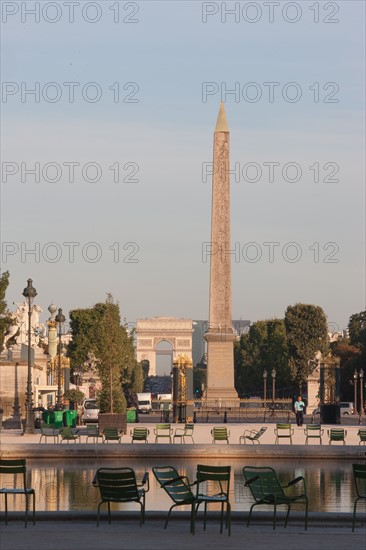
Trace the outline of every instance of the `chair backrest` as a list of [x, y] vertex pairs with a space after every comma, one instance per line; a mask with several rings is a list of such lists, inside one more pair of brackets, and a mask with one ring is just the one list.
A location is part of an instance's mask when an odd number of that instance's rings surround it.
[[63, 427], [60, 432], [60, 434], [63, 439], [66, 438], [73, 438], [75, 437], [73, 432], [72, 431], [71, 427]]
[[132, 438], [138, 440], [144, 440], [147, 438], [148, 434], [148, 429], [145, 427], [134, 427], [133, 430], [132, 434]]
[[25, 490], [26, 487], [26, 459], [16, 459], [12, 460], [4, 459], [0, 459], [0, 474], [5, 475], [11, 475], [22, 474], [23, 486]]
[[97, 424], [87, 424], [86, 426], [87, 430], [87, 434], [88, 436], [99, 435], [99, 429]]
[[254, 499], [258, 501], [262, 499], [267, 495], [275, 495], [279, 497], [284, 496], [284, 492], [275, 472], [271, 467], [256, 467], [248, 466], [243, 468], [243, 475], [246, 482], [246, 485], [250, 490]]
[[192, 423], [188, 423], [186, 425], [185, 423], [185, 428], [184, 428], [186, 436], [187, 435], [191, 435], [193, 433], [194, 429], [194, 424]]
[[207, 491], [217, 492], [214, 484], [219, 484], [221, 494], [222, 493], [229, 494], [230, 484], [231, 466], [210, 466], [199, 464], [197, 466], [196, 478], [197, 482], [197, 495], [200, 491], [199, 484], [203, 482], [209, 482], [206, 487]]
[[336, 441], [343, 441], [345, 437], [345, 430], [342, 428], [332, 428], [331, 430], [330, 428], [329, 435], [330, 439]]
[[171, 433], [172, 429], [171, 428], [171, 424], [167, 423], [159, 423], [161, 424], [156, 424], [155, 428], [155, 432], [156, 434], [160, 432], [164, 434], [164, 432], [166, 432]]
[[119, 439], [120, 436], [117, 428], [115, 427], [105, 427], [103, 431], [103, 433], [106, 439]]
[[211, 432], [214, 440], [226, 440], [228, 439], [228, 435], [227, 428], [225, 427], [213, 427]]
[[126, 468], [98, 468], [96, 475], [96, 479], [100, 492], [101, 498], [105, 500], [119, 501], [120, 502], [126, 501], [139, 500], [139, 495], [137, 486], [135, 473], [133, 469], [125, 467]]
[[357, 434], [359, 437], [361, 441], [366, 441], [366, 429], [359, 429], [359, 430]]
[[253, 437], [253, 439], [259, 439], [267, 429], [267, 427], [262, 427]]
[[291, 431], [291, 424], [289, 423], [280, 423], [276, 424], [276, 429], [279, 430], [287, 431]]
[[178, 472], [174, 467], [168, 466], [152, 467], [154, 475], [160, 485], [167, 493], [174, 503], [181, 504], [184, 502], [191, 503], [194, 501], [195, 497], [190, 487], [189, 481], [186, 476], [180, 476]]
[[353, 471], [356, 490], [357, 496], [366, 499], [366, 464], [352, 464]]

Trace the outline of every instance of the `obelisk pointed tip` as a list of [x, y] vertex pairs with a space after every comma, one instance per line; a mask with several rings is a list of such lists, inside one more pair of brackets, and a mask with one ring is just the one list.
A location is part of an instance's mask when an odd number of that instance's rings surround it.
[[224, 104], [225, 103], [221, 102], [220, 108], [217, 120], [216, 128], [215, 129], [215, 133], [218, 132], [229, 132], [229, 128], [227, 120], [226, 115]]

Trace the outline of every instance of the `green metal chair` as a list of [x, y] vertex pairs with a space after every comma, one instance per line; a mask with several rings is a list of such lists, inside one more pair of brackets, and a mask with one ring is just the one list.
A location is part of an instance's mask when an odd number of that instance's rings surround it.
[[319, 439], [320, 443], [321, 446], [322, 442], [322, 436], [324, 432], [320, 424], [309, 424], [311, 425], [307, 425], [304, 429], [304, 431], [306, 438], [305, 443], [307, 446], [309, 438], [310, 439]]
[[77, 440], [78, 441], [80, 442], [80, 436], [76, 434], [78, 430], [74, 432], [71, 427], [65, 427], [60, 430], [59, 434], [61, 438], [60, 444], [61, 443], [65, 440], [68, 444], [72, 440], [75, 444]]
[[279, 423], [277, 424], [276, 425], [276, 429], [275, 427], [274, 432], [276, 436], [275, 444], [279, 444], [279, 440], [282, 439], [289, 439], [291, 444], [292, 444], [292, 436], [295, 430], [291, 427], [291, 423]]
[[267, 429], [267, 427], [262, 427], [259, 431], [253, 430], [245, 430], [243, 434], [239, 438], [239, 444], [243, 441], [244, 445], [246, 442], [246, 438], [254, 444], [256, 443], [260, 444], [260, 440], [259, 442], [260, 437], [264, 434]]
[[225, 427], [213, 427], [211, 431], [212, 438], [212, 442], [216, 444], [216, 441], [226, 441], [227, 444], [229, 444], [230, 431]]
[[357, 505], [359, 500], [366, 500], [366, 464], [353, 464], [353, 473], [356, 491], [357, 497], [354, 503], [354, 507], [352, 525], [352, 531], [354, 531], [356, 514]]
[[359, 436], [360, 442], [359, 440], [359, 444], [360, 446], [362, 442], [364, 446], [366, 443], [366, 429], [359, 429], [357, 435]]
[[344, 446], [346, 443], [345, 439], [347, 435], [347, 431], [342, 428], [333, 428], [329, 430], [328, 429], [329, 442], [330, 446], [333, 441], [338, 442], [338, 441], [342, 441]]
[[118, 431], [118, 428], [114, 427], [105, 427], [103, 431], [103, 441], [104, 443], [108, 443], [110, 441], [117, 441], [119, 444], [121, 441], [121, 432]]
[[186, 424], [185, 424], [184, 428], [177, 428], [174, 433], [173, 439], [173, 443], [176, 438], [179, 439], [181, 443], [186, 443], [185, 438], [190, 438], [193, 444], [194, 444], [193, 434], [194, 430], [194, 424], [192, 423], [188, 423]]
[[161, 423], [156, 425], [154, 429], [155, 439], [155, 443], [157, 443], [160, 437], [161, 438], [167, 438], [169, 439], [169, 443], [173, 443], [171, 437], [173, 433], [173, 429], [172, 429], [170, 424], [168, 423]]
[[55, 427], [52, 425], [44, 423], [41, 423], [41, 434], [39, 442], [41, 444], [43, 437], [46, 444], [47, 442], [47, 438], [51, 438], [53, 439], [53, 443], [57, 443], [60, 432], [60, 429]]
[[35, 490], [32, 488], [27, 488], [26, 473], [26, 459], [9, 460], [5, 459], [0, 459], [0, 475], [12, 475], [14, 479], [15, 475], [21, 474], [23, 483], [21, 488], [0, 488], [0, 494], [4, 494], [5, 498], [5, 524], [8, 524], [8, 495], [25, 495], [25, 527], [27, 527], [29, 504], [29, 497], [33, 496], [33, 517], [32, 515], [33, 525], [35, 524]]
[[226, 525], [229, 537], [231, 533], [231, 508], [229, 500], [230, 482], [231, 466], [209, 466], [198, 464], [197, 466], [196, 481], [193, 483], [197, 485], [196, 500], [196, 514], [201, 503], [204, 503], [204, 531], [206, 528], [206, 524], [207, 504], [212, 503], [221, 504], [220, 527], [220, 533], [222, 535], [223, 527], [224, 508], [226, 504]]
[[149, 432], [148, 428], [144, 427], [134, 427], [130, 432], [130, 434], [132, 438], [132, 443], [135, 441], [142, 441], [146, 443], [148, 443], [148, 439], [147, 439], [150, 432]]
[[[277, 506], [283, 505], [287, 505], [287, 512], [285, 522], [285, 528], [287, 525], [291, 505], [297, 503], [305, 504], [305, 529], [307, 529], [308, 513], [308, 500], [306, 492], [306, 486], [305, 479], [301, 476], [289, 482], [286, 486], [282, 486], [279, 481], [275, 470], [270, 467], [257, 467], [247, 466], [243, 468], [243, 474], [245, 481], [245, 486], [248, 487], [255, 501], [251, 507], [247, 523], [247, 526], [249, 526], [253, 508], [260, 505], [270, 505], [274, 506], [273, 523], [273, 529], [276, 529], [276, 520]], [[302, 485], [300, 492], [295, 494], [286, 494], [285, 489], [296, 486], [300, 481]]]
[[99, 433], [99, 429], [98, 424], [88, 424], [90, 423], [86, 424], [86, 443], [88, 443], [89, 438], [93, 440], [93, 443], [98, 443], [98, 439], [102, 439], [102, 443], [103, 441], [103, 435]]
[[170, 508], [168, 514], [165, 524], [164, 529], [168, 528], [167, 527], [172, 509], [178, 506], [191, 506], [191, 516], [190, 531], [193, 535], [195, 531], [195, 509], [196, 499], [191, 489], [190, 482], [186, 476], [181, 476], [176, 469], [170, 466], [161, 466], [152, 468], [155, 477], [160, 485], [160, 487], [164, 489], [174, 503]]
[[[102, 504], [107, 503], [108, 507], [108, 518], [110, 524], [111, 522], [111, 503], [122, 503], [135, 502], [140, 505], [140, 526], [144, 523], [145, 517], [145, 496], [149, 489], [149, 476], [148, 472], [145, 473], [141, 483], [137, 483], [134, 470], [125, 466], [124, 468], [99, 468], [96, 473], [93, 483], [94, 486], [99, 488], [101, 500], [98, 506], [97, 515], [97, 526], [99, 526], [100, 510]], [[147, 489], [142, 488], [147, 482]]]

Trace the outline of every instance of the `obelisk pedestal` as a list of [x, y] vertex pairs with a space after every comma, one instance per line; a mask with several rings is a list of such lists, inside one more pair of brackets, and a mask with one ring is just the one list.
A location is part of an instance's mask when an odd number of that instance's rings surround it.
[[231, 259], [230, 218], [230, 175], [229, 152], [229, 130], [223, 102], [221, 104], [214, 135], [212, 201], [211, 253], [210, 262], [210, 298], [209, 327], [205, 337], [207, 344], [207, 382], [205, 396], [206, 400], [217, 400], [228, 401], [237, 400], [238, 396], [234, 386], [234, 356], [233, 343], [235, 339], [235, 335], [232, 325]]

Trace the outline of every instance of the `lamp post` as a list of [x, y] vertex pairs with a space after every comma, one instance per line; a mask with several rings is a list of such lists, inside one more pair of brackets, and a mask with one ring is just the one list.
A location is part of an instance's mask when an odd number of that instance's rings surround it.
[[275, 393], [276, 375], [276, 370], [273, 368], [271, 372], [272, 380], [272, 403], [274, 409], [275, 397]]
[[363, 391], [363, 384], [364, 372], [362, 368], [361, 368], [359, 372], [360, 384], [360, 415], [362, 418], [364, 410]]
[[26, 419], [24, 433], [30, 434], [34, 432], [33, 405], [32, 378], [31, 363], [32, 363], [31, 356], [31, 321], [32, 311], [31, 307], [33, 299], [37, 294], [36, 290], [32, 284], [32, 279], [29, 278], [27, 281], [27, 287], [23, 291], [23, 295], [28, 302], [28, 361], [27, 378], [26, 405]]
[[358, 373], [356, 369], [355, 370], [353, 374], [354, 382], [354, 415], [358, 414], [357, 413], [357, 381]]
[[59, 330], [59, 336], [58, 359], [58, 386], [57, 395], [56, 408], [61, 411], [62, 403], [61, 379], [61, 345], [62, 327], [62, 323], [65, 322], [65, 317], [62, 312], [62, 308], [58, 308], [58, 313], [55, 318], [55, 320], [58, 324]]
[[266, 405], [267, 387], [267, 371], [265, 370], [263, 371], [263, 375], [264, 393], [264, 408]]

